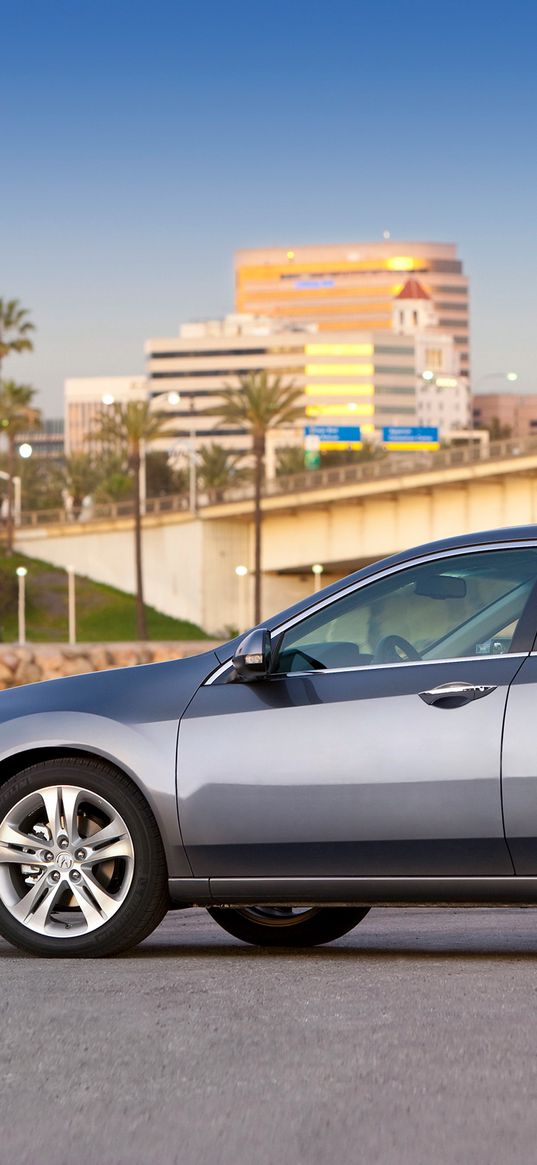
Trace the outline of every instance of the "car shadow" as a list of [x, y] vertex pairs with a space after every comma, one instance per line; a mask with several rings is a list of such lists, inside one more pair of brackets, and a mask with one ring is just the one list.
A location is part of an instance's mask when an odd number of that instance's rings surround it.
[[[200, 911], [189, 917], [187, 913], [168, 915], [160, 927], [139, 946], [111, 959], [144, 962], [172, 959], [191, 960], [227, 960], [257, 962], [345, 963], [352, 960], [367, 964], [398, 960], [429, 962], [475, 962], [491, 959], [498, 961], [533, 960], [537, 959], [537, 914], [535, 910], [507, 909], [449, 910], [449, 918], [446, 911], [427, 908], [422, 910], [376, 910], [357, 928], [333, 943], [310, 948], [262, 947], [251, 946], [229, 936]], [[0, 940], [0, 962], [5, 960], [34, 958]]]

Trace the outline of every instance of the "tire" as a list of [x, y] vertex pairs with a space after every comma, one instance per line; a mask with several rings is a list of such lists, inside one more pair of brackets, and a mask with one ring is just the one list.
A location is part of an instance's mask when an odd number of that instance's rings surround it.
[[318, 907], [299, 910], [286, 907], [255, 906], [246, 908], [209, 908], [210, 915], [227, 932], [247, 943], [266, 947], [303, 948], [331, 942], [352, 930], [370, 912], [368, 907]]
[[166, 862], [158, 827], [141, 793], [125, 776], [98, 759], [77, 757], [48, 760], [32, 766], [10, 778], [0, 790], [0, 932], [7, 941], [31, 954], [52, 957], [99, 957], [117, 954], [137, 945], [156, 928], [169, 907]]

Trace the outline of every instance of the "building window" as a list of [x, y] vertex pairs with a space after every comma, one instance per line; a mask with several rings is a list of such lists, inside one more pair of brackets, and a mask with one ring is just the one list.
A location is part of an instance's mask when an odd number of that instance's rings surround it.
[[441, 348], [426, 348], [425, 353], [425, 363], [427, 368], [431, 370], [441, 370], [443, 366], [443, 353]]

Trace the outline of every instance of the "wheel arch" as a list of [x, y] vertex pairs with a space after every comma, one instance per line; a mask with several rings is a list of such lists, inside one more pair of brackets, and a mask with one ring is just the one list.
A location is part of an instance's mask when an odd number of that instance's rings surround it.
[[130, 783], [144, 799], [147, 809], [154, 819], [166, 854], [166, 845], [159, 822], [140, 782], [134, 780], [131, 772], [106, 755], [94, 749], [87, 749], [76, 746], [62, 745], [58, 746], [41, 746], [18, 751], [0, 760], [0, 789], [12, 777], [23, 771], [30, 766], [54, 759], [63, 759], [78, 758], [96, 761], [106, 766], [120, 775]]
[[[122, 766], [109, 758], [106, 754], [100, 753], [96, 750], [82, 748], [78, 746], [58, 745], [60, 746], [41, 746], [17, 751], [5, 757], [0, 760], [0, 788], [13, 776], [34, 764], [54, 759], [68, 759], [72, 757], [98, 761], [106, 764], [127, 779], [144, 795], [143, 790], [133, 778], [131, 773]], [[151, 808], [145, 796], [148, 808]]]

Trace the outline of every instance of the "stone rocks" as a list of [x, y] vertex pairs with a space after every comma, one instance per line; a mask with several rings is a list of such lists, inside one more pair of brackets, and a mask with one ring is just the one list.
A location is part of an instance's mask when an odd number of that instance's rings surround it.
[[158, 662], [186, 657], [213, 649], [218, 643], [206, 640], [183, 642], [99, 644], [84, 644], [70, 645], [54, 644], [10, 645], [0, 646], [0, 690], [44, 680], [103, 670], [110, 668], [135, 666], [142, 663]]

